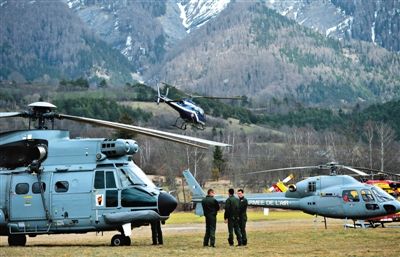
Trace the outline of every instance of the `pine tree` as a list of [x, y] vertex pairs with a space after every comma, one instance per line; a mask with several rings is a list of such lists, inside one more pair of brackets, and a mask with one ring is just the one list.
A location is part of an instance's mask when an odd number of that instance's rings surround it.
[[223, 153], [221, 147], [217, 146], [216, 146], [213, 153], [213, 160], [212, 177], [216, 180], [218, 180], [220, 176], [223, 172], [225, 165], [226, 160], [223, 159]]

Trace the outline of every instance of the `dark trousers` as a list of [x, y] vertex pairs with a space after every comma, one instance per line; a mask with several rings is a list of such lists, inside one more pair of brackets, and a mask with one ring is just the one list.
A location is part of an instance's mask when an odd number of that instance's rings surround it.
[[240, 217], [239, 220], [239, 226], [242, 237], [242, 243], [243, 245], [247, 245], [247, 241], [246, 226], [247, 218], [244, 218]]
[[152, 239], [153, 245], [157, 245], [157, 241], [161, 246], [163, 243], [163, 238], [162, 234], [161, 225], [160, 221], [156, 221], [151, 223]]
[[206, 230], [203, 243], [203, 246], [215, 246], [215, 238], [216, 224], [216, 220], [217, 222], [216, 216], [212, 215], [209, 215], [205, 217], [206, 223]]
[[228, 218], [228, 233], [229, 233], [228, 237], [228, 241], [230, 245], [232, 245], [234, 244], [234, 240], [233, 231], [235, 232], [236, 238], [238, 242], [238, 245], [242, 245], [242, 237], [239, 225], [239, 219], [236, 217], [232, 218]]

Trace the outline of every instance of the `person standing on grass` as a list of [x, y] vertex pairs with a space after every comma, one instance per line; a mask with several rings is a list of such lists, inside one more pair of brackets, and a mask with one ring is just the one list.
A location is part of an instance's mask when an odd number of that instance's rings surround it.
[[224, 219], [226, 224], [227, 222], [228, 226], [228, 234], [229, 232], [228, 239], [229, 245], [232, 246], [234, 245], [233, 236], [233, 231], [234, 231], [237, 239], [238, 245], [238, 246], [242, 246], [242, 239], [241, 232], [239, 226], [239, 199], [237, 199], [234, 195], [234, 188], [233, 190], [232, 188], [228, 190], [229, 196], [226, 201], [225, 204], [225, 208]]
[[162, 245], [163, 243], [163, 239], [161, 227], [161, 222], [159, 221], [154, 221], [152, 222], [151, 222], [152, 240], [152, 244], [154, 245], [158, 245], [156, 244]]
[[248, 202], [246, 198], [244, 197], [244, 193], [243, 189], [239, 189], [237, 192], [237, 193], [239, 200], [239, 224], [240, 230], [242, 237], [242, 242], [243, 246], [246, 246], [247, 244], [246, 225], [247, 219], [247, 210]]
[[217, 213], [220, 209], [219, 205], [217, 201], [214, 197], [215, 193], [213, 189], [209, 189], [207, 193], [207, 195], [202, 201], [202, 205], [206, 223], [206, 230], [203, 242], [203, 246], [208, 246], [215, 247], [215, 233], [216, 229]]

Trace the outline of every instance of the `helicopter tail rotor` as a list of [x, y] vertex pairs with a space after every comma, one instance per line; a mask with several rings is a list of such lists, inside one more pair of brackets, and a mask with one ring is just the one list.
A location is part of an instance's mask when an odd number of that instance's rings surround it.
[[157, 98], [157, 105], [159, 105], [161, 97], [159, 85], [157, 84], [158, 97]]

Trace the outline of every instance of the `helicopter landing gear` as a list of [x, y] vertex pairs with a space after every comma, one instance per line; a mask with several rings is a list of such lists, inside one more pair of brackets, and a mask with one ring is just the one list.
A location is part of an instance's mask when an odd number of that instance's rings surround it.
[[203, 130], [205, 129], [205, 126], [202, 124], [193, 124], [192, 126], [196, 128], [196, 129]]
[[21, 234], [17, 234], [15, 235], [13, 234], [8, 236], [8, 242], [9, 246], [25, 246], [27, 241], [26, 236]]
[[[176, 120], [174, 125], [171, 126], [173, 126], [183, 130], [186, 130], [187, 126], [187, 125], [186, 121], [179, 117]], [[180, 122], [177, 121], [182, 121]], [[178, 124], [179, 123], [181, 124]]]
[[114, 235], [111, 240], [111, 245], [114, 246], [130, 246], [131, 244], [131, 238], [127, 236], [120, 234], [116, 235]]

